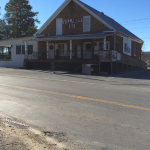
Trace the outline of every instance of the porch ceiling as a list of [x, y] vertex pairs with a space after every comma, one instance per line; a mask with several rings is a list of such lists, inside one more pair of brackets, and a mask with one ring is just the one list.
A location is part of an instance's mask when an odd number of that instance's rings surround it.
[[55, 36], [48, 36], [36, 38], [30, 39], [31, 42], [31, 40], [35, 41], [39, 41], [52, 40], [65, 40], [80, 39], [89, 39], [93, 38], [91, 39], [103, 38], [107, 36], [111, 36], [112, 34], [99, 33], [97, 34], [87, 34], [73, 35], [69, 35]]

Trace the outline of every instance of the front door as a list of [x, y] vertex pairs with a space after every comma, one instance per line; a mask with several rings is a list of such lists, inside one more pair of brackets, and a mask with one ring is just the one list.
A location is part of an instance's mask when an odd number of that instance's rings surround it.
[[84, 42], [83, 45], [83, 59], [92, 59], [92, 43], [90, 42]]
[[49, 43], [49, 59], [54, 59], [54, 43]]

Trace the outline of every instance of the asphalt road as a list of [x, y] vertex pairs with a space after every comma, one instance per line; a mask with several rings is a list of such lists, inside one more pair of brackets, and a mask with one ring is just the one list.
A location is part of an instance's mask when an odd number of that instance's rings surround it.
[[59, 72], [31, 70], [0, 68], [0, 113], [20, 119], [30, 124], [45, 128], [46, 130], [66, 133], [69, 139], [82, 146], [85, 145], [90, 149], [99, 150], [150, 150], [150, 70], [142, 70], [114, 76], [91, 76], [76, 74], [71, 74], [64, 72]]

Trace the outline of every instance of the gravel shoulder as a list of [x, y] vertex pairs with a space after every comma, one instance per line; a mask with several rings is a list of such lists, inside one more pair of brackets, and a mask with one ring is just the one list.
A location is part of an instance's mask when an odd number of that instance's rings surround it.
[[49, 138], [48, 138], [47, 134], [46, 134], [38, 129], [32, 128], [28, 126], [16, 121], [9, 118], [1, 117], [0, 118], [0, 150], [57, 150], [61, 149], [64, 150], [68, 150], [65, 148], [61, 147], [61, 144], [56, 141]]
[[0, 150], [77, 150], [93, 150], [93, 148], [90, 148], [86, 146], [88, 145], [83, 145], [80, 143], [75, 143], [67, 137], [67, 134], [62, 132], [61, 133], [49, 131], [30, 125], [26, 124], [26, 123], [21, 121], [14, 118], [4, 117], [0, 114]]

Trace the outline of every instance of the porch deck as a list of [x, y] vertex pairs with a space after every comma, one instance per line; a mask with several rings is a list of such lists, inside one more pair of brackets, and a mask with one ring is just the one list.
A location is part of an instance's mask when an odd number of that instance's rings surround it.
[[66, 69], [64, 68], [74, 71], [81, 69], [81, 65], [84, 64], [97, 64], [99, 67], [99, 73], [104, 71], [112, 74], [113, 73], [123, 72], [126, 71], [138, 69], [146, 69], [147, 67], [146, 63], [141, 60], [134, 57], [129, 56], [125, 54], [112, 50], [100, 50], [97, 55], [93, 55], [95, 54], [93, 52], [90, 58], [88, 55], [90, 54], [83, 54], [87, 56], [83, 56], [83, 55], [80, 58], [76, 55], [73, 56], [71, 60], [70, 57], [70, 55], [62, 57], [56, 55], [54, 59], [49, 59], [47, 56], [47, 52], [43, 53], [34, 53], [27, 59], [24, 60], [24, 64], [25, 68], [29, 68], [30, 65], [28, 65], [32, 63], [32, 67], [34, 67], [37, 62], [37, 67], [40, 63], [42, 64], [41, 68], [44, 67], [43, 70], [46, 66], [50, 69]]

